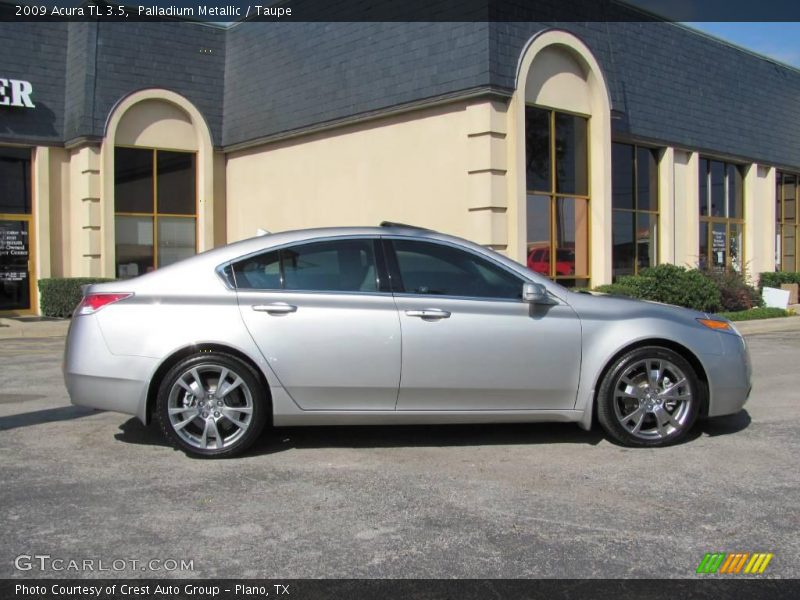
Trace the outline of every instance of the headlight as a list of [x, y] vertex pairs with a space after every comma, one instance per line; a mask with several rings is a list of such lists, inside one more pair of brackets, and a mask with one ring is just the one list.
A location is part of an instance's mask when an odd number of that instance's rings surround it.
[[717, 331], [722, 331], [741, 336], [740, 334], [733, 324], [730, 321], [724, 320], [698, 318], [697, 321], [702, 325], [710, 329]]

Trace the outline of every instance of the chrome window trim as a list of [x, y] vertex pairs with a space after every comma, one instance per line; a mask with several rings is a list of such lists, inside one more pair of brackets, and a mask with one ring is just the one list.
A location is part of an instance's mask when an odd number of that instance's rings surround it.
[[453, 300], [479, 302], [500, 302], [512, 304], [527, 304], [521, 298], [517, 299], [490, 297], [457, 296], [453, 295], [427, 294], [421, 294], [407, 293], [398, 293], [392, 294], [396, 297], [401, 298], [430, 299], [434, 301], [439, 299], [444, 300]]
[[245, 288], [243, 289], [236, 289], [237, 293], [283, 294], [317, 295], [334, 296], [367, 296], [390, 297], [393, 295], [389, 292], [342, 291], [332, 290], [296, 290], [274, 289], [261, 289]]
[[[439, 295], [428, 295], [386, 292], [378, 291], [374, 292], [303, 290], [264, 289], [229, 287], [223, 272], [226, 267], [238, 262], [267, 252], [278, 251], [286, 248], [303, 244], [329, 241], [350, 240], [361, 240], [365, 239], [377, 241], [383, 239], [414, 240], [447, 246], [465, 252], [483, 259], [519, 279], [521, 284], [529, 282], [540, 283], [534, 276], [529, 278], [524, 274], [504, 264], [497, 261], [492, 257], [475, 251], [466, 246], [446, 240], [425, 236], [402, 234], [392, 234], [384, 235], [369, 233], [325, 236], [290, 242], [262, 248], [226, 261], [218, 265], [215, 270], [227, 288], [238, 293], [279, 293], [339, 295], [358, 295], [384, 297], [391, 296], [414, 298], [423, 298], [476, 301], [499, 301], [509, 303], [525, 303], [520, 299]], [[548, 287], [548, 294], [563, 304], [567, 304], [566, 300]], [[554, 283], [550, 280], [546, 279], [546, 283]], [[526, 268], [520, 264], [520, 269]]]

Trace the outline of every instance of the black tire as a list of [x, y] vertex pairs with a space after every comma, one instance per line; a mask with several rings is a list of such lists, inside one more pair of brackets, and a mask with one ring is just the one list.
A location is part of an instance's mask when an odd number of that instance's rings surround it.
[[[610, 438], [621, 445], [637, 447], [660, 447], [675, 444], [684, 439], [696, 421], [704, 391], [694, 369], [688, 361], [673, 350], [659, 346], [649, 346], [635, 349], [624, 354], [611, 365], [601, 383], [597, 397], [597, 415], [599, 423]], [[663, 370], [658, 370], [657, 365], [662, 365]], [[663, 380], [658, 382], [659, 372]]]
[[[180, 361], [168, 371], [160, 383], [156, 403], [156, 420], [166, 439], [175, 447], [192, 456], [203, 458], [229, 458], [240, 454], [250, 447], [260, 436], [268, 419], [269, 403], [266, 391], [257, 374], [251, 366], [234, 356], [219, 352], [201, 352]], [[199, 375], [203, 388], [202, 394], [198, 391], [200, 386], [192, 372]], [[216, 393], [229, 388], [225, 395], [218, 397]], [[170, 408], [175, 414], [176, 424], [170, 416]], [[191, 391], [185, 385], [188, 381], [191, 385]]]

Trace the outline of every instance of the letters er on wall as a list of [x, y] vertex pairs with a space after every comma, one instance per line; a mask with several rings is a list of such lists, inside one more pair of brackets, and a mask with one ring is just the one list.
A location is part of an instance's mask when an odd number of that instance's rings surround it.
[[31, 99], [33, 88], [30, 82], [22, 80], [0, 78], [0, 106], [12, 106], [17, 107], [36, 108]]

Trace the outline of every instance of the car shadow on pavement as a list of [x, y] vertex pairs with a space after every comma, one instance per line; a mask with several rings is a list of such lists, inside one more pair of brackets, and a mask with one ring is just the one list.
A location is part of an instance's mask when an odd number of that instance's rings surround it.
[[[564, 443], [597, 445], [603, 438], [602, 432], [595, 430], [587, 432], [570, 423], [539, 423], [535, 424], [515, 424], [379, 426], [327, 426], [266, 428], [262, 436], [245, 455], [250, 456], [276, 453], [294, 449], [437, 447], [552, 444]], [[122, 424], [114, 437], [119, 441], [132, 444], [168, 446], [157, 426], [152, 423], [146, 427], [137, 418], [132, 418]]]
[[64, 407], [52, 408], [0, 417], [0, 431], [2, 431], [46, 423], [76, 419], [103, 412], [95, 409], [77, 406], [66, 406]]
[[712, 437], [737, 433], [744, 430], [751, 424], [752, 420], [747, 410], [744, 409], [735, 414], [711, 418], [701, 419], [695, 427], [695, 430], [701, 434], [705, 434]]
[[148, 425], [144, 425], [139, 419], [134, 417], [122, 423], [119, 427], [120, 432], [114, 435], [115, 439], [126, 443], [143, 445], [158, 446], [170, 446], [163, 436], [154, 422], [152, 422]]
[[[267, 427], [263, 435], [245, 455], [253, 456], [277, 453], [294, 449], [439, 447], [558, 444], [562, 443], [596, 445], [606, 438], [599, 426], [595, 425], [591, 432], [584, 431], [572, 423], [520, 423], [516, 424], [356, 426]], [[716, 436], [738, 433], [748, 427], [752, 420], [746, 410], [733, 415], [700, 420], [682, 443], [690, 443], [703, 435]], [[170, 446], [154, 423], [146, 426], [135, 417], [123, 422], [114, 438], [125, 443], [154, 446]]]
[[556, 444], [561, 443], [597, 445], [605, 438], [600, 430], [585, 432], [572, 423], [535, 423], [529, 424], [415, 425], [389, 426], [327, 426], [274, 428], [268, 429], [258, 442], [248, 451], [247, 455], [270, 454], [295, 449], [437, 447]]

